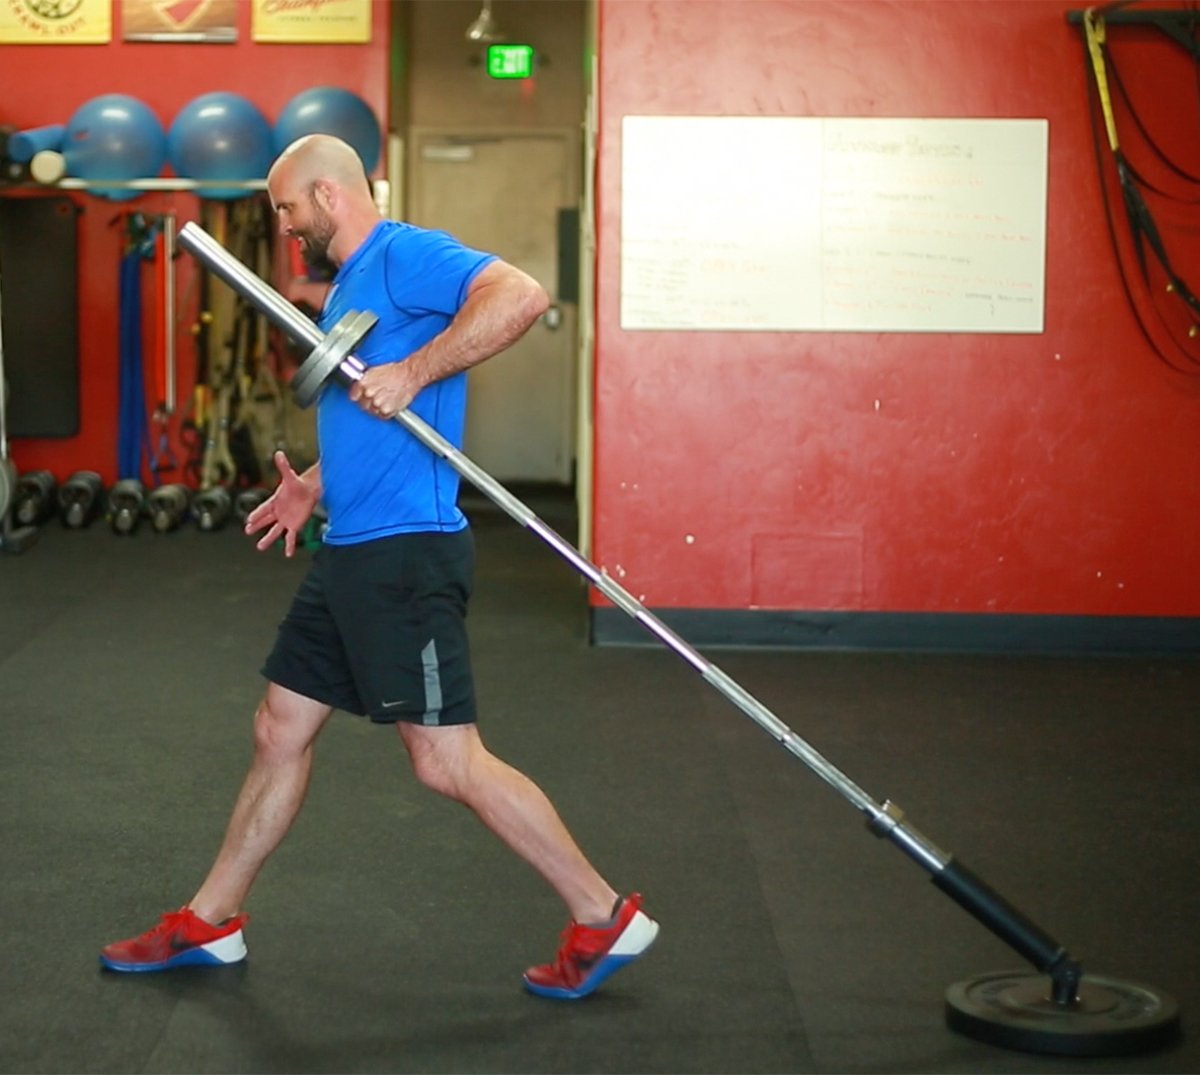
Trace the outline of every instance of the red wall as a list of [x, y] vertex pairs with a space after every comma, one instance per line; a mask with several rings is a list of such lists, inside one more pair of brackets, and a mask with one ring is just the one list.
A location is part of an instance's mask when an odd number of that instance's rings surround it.
[[[0, 122], [23, 128], [66, 122], [77, 107], [101, 93], [125, 93], [139, 98], [154, 110], [166, 130], [179, 110], [198, 95], [217, 90], [239, 93], [254, 102], [272, 123], [292, 96], [313, 85], [335, 85], [357, 93], [371, 106], [387, 131], [389, 4], [374, 4], [372, 42], [361, 45], [301, 45], [255, 44], [250, 38], [250, 4], [238, 4], [239, 32], [236, 44], [111, 43], [104, 45], [0, 46], [3, 88], [0, 92]], [[119, 212], [130, 208], [156, 214], [174, 209], [181, 225], [197, 216], [199, 200], [190, 193], [148, 194], [120, 203], [77, 192], [72, 194], [86, 210], [80, 219], [80, 269], [79, 290], [81, 427], [79, 435], [69, 439], [13, 439], [12, 458], [21, 471], [49, 468], [61, 481], [76, 469], [94, 469], [109, 483], [116, 477], [118, 396], [118, 266], [123, 236], [108, 223]], [[194, 346], [189, 332], [196, 315], [195, 298], [190, 300], [191, 258], [179, 258], [178, 415], [170, 427], [175, 453], [181, 461], [186, 453], [178, 441], [178, 428], [194, 377]], [[47, 295], [45, 317], [54, 317], [54, 298]], [[146, 275], [145, 303], [152, 302], [151, 277]], [[154, 362], [147, 339], [147, 366]]]
[[[1080, 33], [1059, 0], [928, 2], [599, 0], [600, 117], [594, 529], [595, 560], [649, 606], [661, 608], [1040, 613], [1200, 616], [1196, 499], [1200, 489], [1200, 378], [1175, 373], [1153, 354], [1126, 300], [1105, 219], [1088, 117], [1087, 79]], [[619, 326], [621, 119], [629, 114], [1048, 118], [1050, 131], [1045, 331], [1037, 335], [625, 332]], [[1110, 31], [1113, 47], [1160, 137], [1200, 176], [1196, 81], [1181, 49], [1151, 34]], [[1190, 244], [1176, 266], [1198, 285], [1194, 215]], [[1181, 308], [1167, 297], [1168, 316], [1180, 323]]]

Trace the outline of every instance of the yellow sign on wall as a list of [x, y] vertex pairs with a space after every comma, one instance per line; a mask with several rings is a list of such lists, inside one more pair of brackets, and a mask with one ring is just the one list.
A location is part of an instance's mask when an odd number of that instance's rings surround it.
[[270, 43], [368, 43], [371, 39], [372, 0], [252, 0], [252, 36], [255, 41]]
[[111, 0], [0, 0], [0, 43], [13, 44], [84, 44], [109, 43], [112, 35]]

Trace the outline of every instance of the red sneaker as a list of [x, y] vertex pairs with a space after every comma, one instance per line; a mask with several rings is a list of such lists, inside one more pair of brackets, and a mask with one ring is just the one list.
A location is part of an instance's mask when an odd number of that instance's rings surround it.
[[239, 962], [246, 957], [247, 951], [241, 928], [248, 920], [248, 915], [240, 914], [215, 927], [197, 917], [188, 907], [163, 915], [158, 925], [140, 936], [110, 944], [101, 950], [100, 959], [102, 965], [111, 970], [125, 972], [143, 972], [164, 970], [183, 965], [225, 965]]
[[525, 973], [523, 981], [526, 988], [536, 995], [558, 999], [580, 999], [590, 994], [615, 972], [636, 959], [652, 945], [659, 931], [659, 925], [641, 910], [642, 897], [635, 893], [621, 901], [614, 917], [609, 923], [593, 926], [572, 922], [564, 932], [555, 963], [531, 967]]

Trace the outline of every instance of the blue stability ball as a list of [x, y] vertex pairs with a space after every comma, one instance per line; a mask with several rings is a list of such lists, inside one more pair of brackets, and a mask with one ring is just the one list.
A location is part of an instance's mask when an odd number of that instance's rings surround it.
[[[195, 98], [178, 113], [171, 125], [167, 137], [167, 157], [177, 175], [200, 181], [244, 181], [264, 179], [272, 160], [272, 134], [270, 124], [257, 107], [244, 97], [230, 92], [211, 92]], [[237, 188], [212, 188], [198, 191], [203, 198], [230, 199], [247, 196], [251, 191]]]
[[298, 94], [287, 103], [276, 122], [274, 136], [276, 155], [299, 137], [319, 133], [340, 137], [357, 151], [368, 174], [373, 171], [379, 161], [381, 142], [379, 122], [369, 105], [360, 96], [340, 88], [323, 86], [311, 88]]
[[[78, 108], [69, 121], [63, 136], [62, 149], [67, 175], [83, 179], [115, 181], [157, 177], [166, 159], [166, 139], [161, 122], [148, 106], [136, 98], [121, 94], [108, 94], [91, 99]], [[139, 191], [97, 190], [93, 192], [115, 200], [124, 200], [138, 196]]]

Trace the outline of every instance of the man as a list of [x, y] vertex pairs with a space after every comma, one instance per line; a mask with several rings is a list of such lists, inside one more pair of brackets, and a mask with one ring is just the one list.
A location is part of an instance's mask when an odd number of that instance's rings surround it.
[[494, 833], [541, 874], [564, 901], [572, 918], [554, 962], [529, 968], [522, 979], [532, 993], [562, 999], [580, 999], [649, 947], [659, 931], [636, 893], [621, 899], [582, 854], [545, 795], [532, 781], [488, 752], [478, 733], [464, 620], [473, 564], [472, 535], [457, 505], [458, 476], [390, 417], [408, 406], [455, 444], [462, 445], [466, 370], [516, 342], [548, 307], [546, 292], [522, 271], [440, 233], [381, 219], [356, 151], [339, 139], [313, 134], [290, 145], [269, 170], [268, 191], [283, 234], [296, 239], [309, 262], [327, 258], [338, 268], [320, 318], [326, 331], [349, 310], [370, 310], [380, 317], [357, 354], [370, 368], [349, 392], [330, 388], [318, 402], [319, 463], [299, 475], [281, 452], [275, 455], [281, 484], [245, 523], [262, 551], [282, 538], [287, 556], [319, 499], [330, 515], [326, 535], [283, 623], [263, 670], [269, 684], [254, 718], [255, 753], [214, 865], [191, 901], [145, 934], [104, 947], [100, 962], [116, 971], [156, 971], [184, 964], [227, 964], [245, 958], [243, 903], [261, 866], [289, 829], [305, 796], [316, 738], [335, 708], [395, 725], [421, 783], [471, 808]]

